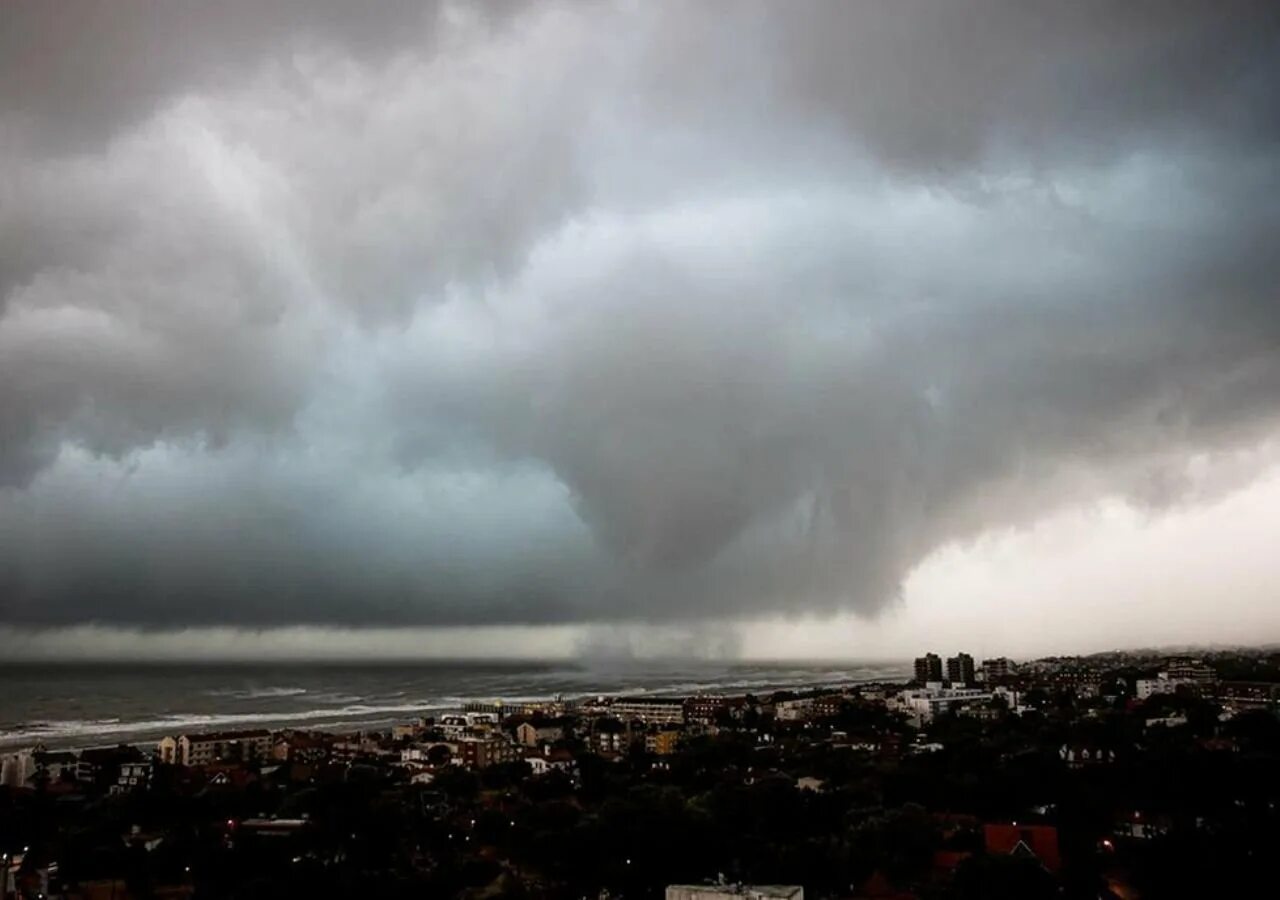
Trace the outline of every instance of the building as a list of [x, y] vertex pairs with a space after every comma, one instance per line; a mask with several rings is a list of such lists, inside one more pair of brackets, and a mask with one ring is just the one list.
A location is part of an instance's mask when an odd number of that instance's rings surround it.
[[686, 723], [702, 725], [714, 725], [720, 717], [727, 716], [733, 719], [741, 719], [747, 705], [745, 697], [729, 697], [708, 694], [691, 697], [684, 702], [684, 719]]
[[1057, 828], [1049, 825], [1023, 825], [1013, 824], [988, 824], [983, 827], [985, 848], [989, 854], [1022, 857], [1037, 860], [1048, 872], [1055, 873], [1061, 868]]
[[37, 745], [31, 749], [20, 751], [5, 758], [0, 766], [0, 784], [12, 787], [30, 787], [39, 782], [52, 783], [77, 780], [79, 773], [79, 760], [76, 754], [68, 751], [49, 751], [42, 745]]
[[814, 698], [812, 708], [813, 719], [827, 719], [836, 717], [844, 711], [845, 703], [845, 697], [839, 693], [825, 695]]
[[449, 738], [459, 737], [468, 731], [468, 720], [465, 714], [450, 714], [439, 717], [435, 729]]
[[272, 758], [278, 761], [313, 765], [325, 762], [329, 758], [331, 749], [331, 739], [324, 735], [296, 731], [282, 734], [273, 741]]
[[1153, 679], [1136, 679], [1135, 684], [1135, 694], [1138, 700], [1145, 700], [1157, 694], [1175, 694], [1179, 688], [1193, 686], [1193, 682], [1161, 677]]
[[639, 698], [619, 698], [610, 705], [610, 715], [623, 721], [638, 721], [647, 725], [654, 724], [661, 725], [682, 724], [684, 720], [684, 710], [685, 700], [680, 698], [637, 697]]
[[1010, 678], [1010, 662], [1005, 656], [983, 660], [982, 665], [982, 670], [985, 682], [989, 684], [1002, 682]]
[[953, 685], [971, 685], [976, 681], [974, 661], [971, 655], [961, 652], [955, 656], [947, 659], [947, 680]]
[[535, 725], [530, 722], [523, 722], [516, 729], [516, 742], [525, 747], [537, 747], [545, 743], [556, 741], [564, 737], [564, 727], [559, 724], [543, 724]]
[[804, 891], [802, 886], [717, 884], [718, 885], [671, 885], [666, 888], [665, 900], [804, 900]]
[[519, 761], [522, 757], [520, 749], [502, 737], [492, 736], [464, 736], [457, 741], [459, 763], [465, 767], [471, 769], [483, 769], [496, 764]]
[[1171, 657], [1166, 662], [1166, 669], [1165, 673], [1169, 679], [1181, 681], [1202, 683], [1215, 681], [1216, 675], [1215, 670], [1201, 660], [1188, 657]]
[[1116, 755], [1113, 749], [1096, 746], [1064, 745], [1059, 749], [1059, 757], [1069, 768], [1078, 769], [1086, 766], [1101, 765], [1110, 765], [1116, 763]]
[[82, 783], [110, 789], [117, 784], [121, 767], [127, 764], [144, 761], [144, 754], [135, 747], [128, 745], [119, 745], [114, 747], [87, 748], [79, 752], [76, 773], [76, 780]]
[[662, 729], [645, 734], [645, 748], [648, 753], [660, 756], [672, 755], [676, 750], [682, 735], [681, 731], [673, 729]]
[[153, 764], [150, 759], [123, 763], [120, 767], [116, 782], [111, 788], [111, 793], [118, 794], [147, 789], [150, 785], [153, 769]]
[[456, 738], [467, 734], [476, 735], [484, 734], [497, 729], [500, 720], [496, 713], [485, 711], [470, 711], [459, 714], [455, 713], [441, 716], [435, 724], [435, 729], [448, 738]]
[[808, 721], [813, 715], [813, 706], [814, 698], [805, 697], [778, 701], [774, 703], [775, 716], [779, 722], [791, 722]]
[[843, 708], [844, 698], [839, 694], [802, 697], [778, 701], [773, 704], [777, 721], [805, 721], [829, 718], [839, 715]]
[[1230, 681], [1218, 683], [1215, 693], [1217, 698], [1227, 708], [1236, 712], [1252, 709], [1268, 709], [1275, 708], [1280, 697], [1280, 684], [1265, 682]]
[[922, 688], [903, 691], [895, 701], [897, 707], [910, 715], [917, 725], [924, 725], [939, 714], [971, 703], [988, 702], [993, 698], [994, 693], [978, 688]]
[[259, 762], [269, 760], [272, 756], [272, 742], [271, 733], [264, 729], [191, 734], [163, 738], [158, 744], [158, 754], [162, 763], [186, 766], [207, 765], [216, 762]]
[[914, 677], [915, 681], [922, 684], [932, 682], [939, 682], [943, 680], [942, 658], [933, 653], [926, 653], [926, 655], [915, 660], [914, 669]]
[[29, 787], [31, 778], [35, 775], [36, 769], [33, 750], [24, 750], [5, 756], [0, 762], [0, 786], [11, 787]]
[[567, 699], [557, 694], [552, 700], [534, 700], [478, 702], [469, 702], [462, 707], [465, 713], [487, 713], [500, 720], [515, 716], [545, 716], [558, 717], [574, 713], [576, 702], [572, 699]]
[[630, 748], [631, 735], [630, 730], [626, 724], [616, 719], [608, 718], [599, 718], [592, 721], [591, 730], [587, 740], [588, 746], [593, 753], [608, 755], [616, 755], [625, 754]]
[[1095, 669], [1084, 666], [1066, 666], [1059, 669], [1049, 677], [1049, 682], [1056, 691], [1071, 691], [1078, 697], [1095, 697], [1099, 695], [1101, 690], [1101, 673]]

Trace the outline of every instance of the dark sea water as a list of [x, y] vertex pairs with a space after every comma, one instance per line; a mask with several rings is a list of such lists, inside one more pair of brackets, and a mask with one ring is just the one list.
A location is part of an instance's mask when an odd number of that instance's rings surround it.
[[16, 664], [0, 666], [0, 748], [26, 747], [38, 743], [57, 748], [151, 741], [181, 731], [263, 727], [294, 727], [337, 730], [379, 727], [458, 707], [467, 702], [619, 694], [686, 694], [701, 691], [749, 692], [777, 688], [904, 678], [909, 674], [906, 665], [813, 664], [675, 663], [663, 661], [610, 665], [557, 662], [440, 662], [392, 664]]

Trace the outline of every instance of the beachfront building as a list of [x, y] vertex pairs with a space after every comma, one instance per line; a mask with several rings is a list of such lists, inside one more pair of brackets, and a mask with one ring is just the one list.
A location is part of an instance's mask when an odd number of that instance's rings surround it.
[[216, 762], [254, 762], [268, 760], [272, 755], [272, 737], [270, 732], [264, 729], [188, 734], [166, 737], [159, 742], [157, 750], [161, 762], [174, 765], [189, 766], [207, 765]]
[[66, 751], [49, 751], [42, 744], [28, 750], [23, 750], [6, 757], [0, 763], [0, 785], [11, 787], [31, 787], [40, 782], [49, 783], [75, 780], [78, 773], [79, 760], [75, 753]]
[[684, 710], [685, 700], [681, 698], [639, 697], [622, 697], [614, 701], [609, 708], [610, 715], [624, 722], [638, 721], [645, 724], [670, 725], [682, 724], [684, 720]]

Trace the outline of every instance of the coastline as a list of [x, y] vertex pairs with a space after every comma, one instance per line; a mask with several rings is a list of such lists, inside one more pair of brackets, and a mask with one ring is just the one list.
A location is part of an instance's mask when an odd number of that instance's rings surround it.
[[[149, 720], [136, 724], [123, 722], [114, 730], [106, 719], [80, 733], [41, 733], [38, 728], [0, 732], [0, 753], [12, 753], [39, 744], [52, 751], [78, 751], [123, 745], [149, 749], [166, 735], [229, 729], [240, 727], [275, 731], [293, 730], [345, 735], [384, 730], [422, 716], [438, 716], [461, 712], [467, 705], [494, 702], [497, 698], [477, 696], [449, 698], [450, 702], [431, 701], [369, 708], [363, 716], [356, 706], [331, 711], [320, 709], [277, 713], [204, 714], [176, 717], [169, 721]], [[857, 677], [805, 682], [756, 680], [745, 690], [741, 680], [735, 682], [670, 685], [652, 689], [587, 691], [568, 696], [551, 694], [505, 697], [502, 702], [540, 705], [561, 700], [574, 705], [600, 697], [640, 696], [667, 697], [706, 695], [739, 696], [758, 692], [832, 690], [902, 679], [909, 675], [885, 673], [877, 677]]]

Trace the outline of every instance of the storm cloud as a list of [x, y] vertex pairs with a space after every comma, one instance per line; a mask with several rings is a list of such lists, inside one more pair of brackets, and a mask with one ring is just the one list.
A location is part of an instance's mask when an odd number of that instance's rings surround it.
[[1280, 9], [1269, 3], [771, 3], [455, 4], [171, 3], [13, 4], [0, 35], [0, 622], [18, 625], [447, 625], [670, 621], [884, 609], [915, 565], [939, 548], [1108, 496], [1155, 511], [1204, 498], [1204, 472], [1275, 441], [1280, 419]]

